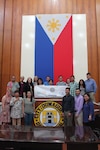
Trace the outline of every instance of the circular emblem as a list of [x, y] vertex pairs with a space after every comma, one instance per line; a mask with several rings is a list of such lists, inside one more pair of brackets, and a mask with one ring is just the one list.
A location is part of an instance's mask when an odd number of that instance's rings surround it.
[[35, 126], [40, 126], [49, 127], [62, 126], [63, 124], [62, 109], [62, 107], [59, 103], [51, 101], [47, 101], [42, 103], [36, 108], [36, 115], [34, 119], [34, 122]]
[[53, 88], [50, 88], [51, 93], [52, 92], [55, 92], [55, 88], [51, 87]]

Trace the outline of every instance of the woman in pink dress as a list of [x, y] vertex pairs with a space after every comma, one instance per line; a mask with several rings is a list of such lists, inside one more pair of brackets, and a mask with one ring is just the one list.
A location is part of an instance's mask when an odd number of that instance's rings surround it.
[[6, 124], [10, 123], [10, 102], [11, 98], [12, 98], [10, 89], [7, 89], [6, 96], [5, 94], [2, 98], [2, 107], [1, 118], [0, 116], [1, 122], [2, 124]]

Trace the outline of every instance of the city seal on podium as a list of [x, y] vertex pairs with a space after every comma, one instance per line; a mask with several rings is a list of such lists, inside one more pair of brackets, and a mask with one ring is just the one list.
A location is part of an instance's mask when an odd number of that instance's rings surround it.
[[63, 122], [62, 111], [62, 107], [59, 103], [52, 101], [48, 101], [41, 103], [36, 109], [36, 114], [34, 118], [34, 122], [35, 126], [39, 126], [50, 127], [63, 126], [64, 120]]

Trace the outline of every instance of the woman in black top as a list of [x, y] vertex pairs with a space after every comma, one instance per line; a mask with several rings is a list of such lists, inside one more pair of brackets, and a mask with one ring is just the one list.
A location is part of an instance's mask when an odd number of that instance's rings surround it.
[[79, 84], [79, 88], [81, 92], [81, 94], [83, 97], [86, 91], [85, 87], [86, 89], [85, 85], [85, 81], [82, 79], [80, 79]]
[[24, 80], [24, 76], [20, 77], [19, 87], [20, 85], [19, 90], [20, 97], [23, 97], [23, 94], [26, 82], [25, 84]]
[[27, 80], [27, 81], [24, 88], [24, 97], [26, 97], [27, 90], [28, 91], [30, 91], [33, 97], [34, 93], [34, 89], [32, 81], [32, 78], [30, 76]]

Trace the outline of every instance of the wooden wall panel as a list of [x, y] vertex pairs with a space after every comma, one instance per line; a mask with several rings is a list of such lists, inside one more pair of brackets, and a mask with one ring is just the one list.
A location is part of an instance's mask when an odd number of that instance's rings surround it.
[[[24, 0], [23, 0], [22, 11], [22, 15], [33, 15], [37, 13], [38, 3], [38, 1], [31, 1], [33, 0], [29, 1], [29, 2], [26, 0], [25, 1], [26, 1], [26, 3], [24, 2]], [[27, 2], [28, 2], [27, 6], [26, 4]]]
[[20, 72], [20, 62], [21, 56], [20, 58], [21, 52], [21, 32], [22, 16], [21, 12], [22, 8], [22, 2], [21, 4], [19, 0], [16, 1], [13, 1], [13, 13], [12, 28], [12, 36], [11, 51], [11, 69], [10, 71], [11, 75], [15, 75], [17, 80], [19, 80]]
[[11, 55], [11, 51], [12, 35], [12, 0], [8, 0], [6, 1], [5, 2], [5, 10], [4, 25], [4, 29], [3, 42], [3, 46], [2, 61], [2, 75], [1, 79], [2, 81], [1, 88], [2, 94], [4, 94], [6, 89], [6, 85], [9, 80], [10, 76], [10, 69], [11, 61], [10, 63]]
[[4, 24], [4, 15], [5, 1], [4, 0], [0, 0], [0, 92], [2, 88], [1, 84], [2, 84], [1, 76], [2, 78], [2, 58], [3, 44], [3, 38]]
[[[98, 73], [99, 75], [98, 68], [98, 60], [97, 45], [97, 40], [96, 25], [96, 2], [95, 0], [91, 0], [91, 3], [88, 3], [88, 9], [89, 7], [87, 14], [87, 32], [88, 48], [88, 60], [89, 60], [88, 64], [88, 68], [89, 72], [91, 72], [93, 77], [96, 81], [98, 84]], [[97, 93], [96, 95], [96, 99], [99, 100], [99, 97]]]
[[[89, 0], [60, 0], [45, 0], [47, 1], [41, 0], [0, 0], [0, 29], [0, 73], [2, 73], [2, 76], [0, 77], [2, 88], [1, 97], [4, 93], [6, 88], [6, 83], [10, 80], [10, 76], [14, 74], [17, 78], [17, 80], [19, 80], [20, 74], [20, 66], [21, 46], [21, 39], [22, 15], [30, 15], [42, 13], [44, 14], [51, 13], [51, 14], [56, 13], [72, 13], [81, 14], [85, 13], [87, 16], [87, 34], [88, 54], [88, 60], [89, 72], [91, 72], [93, 77], [96, 81], [99, 87], [100, 87], [100, 65], [98, 65], [100, 62], [100, 28], [99, 30], [100, 22], [99, 18], [100, 14], [100, 0]], [[100, 101], [99, 88], [98, 88], [98, 93], [97, 91], [96, 98], [97, 102]], [[3, 44], [3, 48], [2, 50], [2, 46]]]
[[[100, 93], [100, 0], [96, 0], [96, 20], [98, 21], [96, 23], [97, 23], [97, 27], [96, 30], [97, 30], [97, 50], [98, 50], [98, 72], [99, 72], [99, 76], [98, 76], [98, 93]], [[99, 99], [100, 100], [100, 98]], [[100, 95], [100, 94], [99, 94]], [[100, 146], [99, 146], [100, 147]]]

